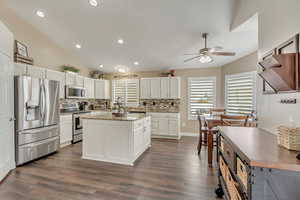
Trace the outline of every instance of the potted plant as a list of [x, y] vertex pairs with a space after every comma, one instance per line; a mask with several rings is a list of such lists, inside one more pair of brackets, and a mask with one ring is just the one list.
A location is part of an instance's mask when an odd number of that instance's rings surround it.
[[72, 66], [68, 65], [63, 65], [65, 66], [62, 66], [64, 72], [70, 72], [75, 73], [79, 73], [80, 70]]

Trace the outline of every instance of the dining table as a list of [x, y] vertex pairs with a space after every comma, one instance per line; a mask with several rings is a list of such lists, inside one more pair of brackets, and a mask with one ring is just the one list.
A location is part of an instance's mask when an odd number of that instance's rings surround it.
[[204, 121], [208, 129], [207, 141], [208, 157], [207, 155], [208, 161], [208, 166], [211, 167], [212, 167], [213, 155], [213, 129], [218, 126], [222, 125], [221, 116], [219, 115], [204, 114]]
[[[208, 166], [211, 167], [213, 166], [213, 156], [214, 140], [213, 142], [214, 136], [215, 127], [220, 126], [224, 123], [222, 123], [221, 115], [204, 114], [203, 117], [206, 126], [208, 130], [207, 137], [207, 141], [208, 157], [207, 155], [208, 161]], [[247, 126], [252, 127], [257, 127], [257, 123], [252, 117], [248, 118]], [[236, 114], [235, 116], [237, 116]]]

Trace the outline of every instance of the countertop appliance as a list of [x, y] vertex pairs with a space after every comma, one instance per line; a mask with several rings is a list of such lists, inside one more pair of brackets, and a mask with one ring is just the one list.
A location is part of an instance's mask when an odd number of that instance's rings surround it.
[[16, 164], [20, 165], [25, 163], [52, 153], [59, 149], [60, 132], [59, 121], [59, 82], [45, 79], [39, 79], [27, 76], [15, 76], [15, 112], [16, 122], [15, 126], [16, 152]]
[[66, 92], [66, 98], [71, 99], [79, 99], [86, 98], [86, 89], [82, 87], [78, 87], [70, 85], [67, 85], [66, 88], [65, 94]]

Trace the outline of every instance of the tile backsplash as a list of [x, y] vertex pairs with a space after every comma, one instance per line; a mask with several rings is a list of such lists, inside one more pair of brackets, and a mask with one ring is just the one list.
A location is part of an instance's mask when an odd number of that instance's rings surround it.
[[140, 100], [140, 107], [145, 109], [148, 112], [179, 112], [180, 108], [180, 100], [178, 99], [144, 99]]
[[109, 110], [110, 108], [111, 100], [100, 100], [88, 99], [82, 100], [84, 99], [61, 99], [60, 101], [60, 105], [62, 105], [64, 103], [72, 103], [87, 102], [88, 108], [90, 110]]
[[[138, 107], [128, 107], [129, 112], [130, 111], [137, 111], [156, 112], [167, 112], [178, 113], [180, 110], [180, 100], [178, 99], [141, 99]], [[87, 102], [88, 108], [90, 110], [110, 110], [111, 108], [111, 100], [95, 100], [89, 99], [91, 100], [73, 99], [61, 99], [60, 101], [60, 105], [64, 103], [70, 103]]]

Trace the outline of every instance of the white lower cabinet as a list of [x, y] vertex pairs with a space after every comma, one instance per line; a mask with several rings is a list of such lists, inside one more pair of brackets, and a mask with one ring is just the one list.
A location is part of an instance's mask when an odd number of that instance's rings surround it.
[[180, 114], [178, 113], [147, 113], [150, 117], [151, 115], [151, 125], [152, 123], [151, 130], [151, 134], [153, 138], [163, 138], [180, 139], [181, 135], [180, 134]]
[[72, 115], [61, 115], [60, 118], [60, 143], [61, 147], [67, 146], [67, 145], [71, 144], [72, 138], [73, 126], [72, 119]]

